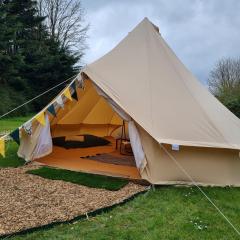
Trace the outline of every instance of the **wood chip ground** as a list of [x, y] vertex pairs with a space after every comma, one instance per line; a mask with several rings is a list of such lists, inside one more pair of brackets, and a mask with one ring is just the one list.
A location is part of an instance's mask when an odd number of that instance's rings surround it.
[[25, 173], [28, 170], [38, 168], [35, 166], [26, 166], [19, 168], [14, 168], [0, 169], [0, 236], [48, 224], [55, 222], [70, 220], [77, 216], [105, 207], [118, 203], [145, 189], [146, 187], [132, 183], [130, 183], [118, 191], [110, 191], [102, 189], [91, 188], [58, 180], [51, 180]]

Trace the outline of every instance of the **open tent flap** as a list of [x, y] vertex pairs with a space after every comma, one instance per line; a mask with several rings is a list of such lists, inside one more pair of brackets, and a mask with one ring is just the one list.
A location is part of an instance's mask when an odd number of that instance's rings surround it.
[[45, 126], [42, 126], [40, 131], [37, 143], [33, 153], [33, 159], [37, 159], [45, 156], [51, 153], [52, 151], [53, 146], [51, 134], [50, 129], [50, 124], [49, 119], [47, 113], [45, 116]]
[[35, 122], [33, 126], [32, 127], [33, 129], [32, 134], [29, 134], [24, 130], [21, 131], [21, 141], [20, 146], [18, 150], [18, 156], [23, 158], [27, 161], [30, 161], [34, 159], [40, 158], [49, 154], [52, 152], [52, 147], [53, 147], [52, 143], [52, 139], [50, 129], [50, 124], [48, 115], [46, 113], [45, 118], [45, 124], [44, 126]]
[[21, 129], [21, 138], [20, 145], [18, 151], [18, 156], [24, 159], [26, 160], [24, 161], [32, 161], [34, 158], [33, 154], [35, 149], [38, 142], [39, 137], [42, 127], [40, 124], [35, 121], [32, 125], [32, 134], [29, 133], [29, 134], [23, 129]]
[[140, 136], [135, 124], [134, 121], [130, 121], [128, 124], [129, 134], [130, 140], [134, 155], [136, 163], [136, 165], [141, 172], [143, 171], [147, 163], [144, 151], [143, 152], [143, 147], [142, 145]]
[[136, 163], [137, 168], [141, 171], [145, 168], [146, 164], [146, 158], [143, 149], [140, 136], [137, 128], [136, 127], [134, 122], [130, 116], [122, 109], [106, 94], [95, 84], [95, 87], [99, 95], [104, 97], [111, 106], [114, 111], [117, 112], [122, 119], [128, 122], [128, 128], [129, 136], [132, 148]]

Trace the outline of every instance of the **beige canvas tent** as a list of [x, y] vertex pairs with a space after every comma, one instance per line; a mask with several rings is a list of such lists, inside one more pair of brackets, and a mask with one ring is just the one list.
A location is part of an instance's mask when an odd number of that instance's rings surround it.
[[[180, 165], [198, 184], [211, 185], [229, 185], [240, 186], [240, 120], [221, 104], [216, 98], [212, 96], [186, 68], [169, 47], [162, 37], [157, 27], [145, 17], [116, 47], [103, 57], [85, 67], [74, 81], [85, 86], [77, 89], [78, 101], [70, 101], [64, 97], [65, 105], [62, 109], [57, 98], [52, 101], [57, 112], [57, 117], [49, 117], [49, 123], [43, 127], [38, 122], [33, 123], [33, 136], [29, 137], [23, 130], [19, 154], [27, 160], [33, 160], [43, 164], [75, 170], [127, 177], [144, 179], [154, 184], [164, 184], [191, 183], [190, 178], [181, 170]], [[89, 134], [110, 139], [112, 145], [80, 149], [63, 149], [55, 146], [48, 148], [41, 145], [41, 132], [48, 127], [52, 138], [64, 136], [70, 139], [75, 139], [85, 134]], [[122, 157], [115, 145], [115, 142], [123, 128], [124, 121], [130, 140], [134, 156], [134, 165], [130, 156]], [[85, 155], [98, 156], [110, 154], [123, 162], [129, 160], [130, 164], [122, 164], [113, 162], [99, 161], [92, 159], [84, 159]], [[42, 148], [41, 154], [36, 154], [36, 149]]]

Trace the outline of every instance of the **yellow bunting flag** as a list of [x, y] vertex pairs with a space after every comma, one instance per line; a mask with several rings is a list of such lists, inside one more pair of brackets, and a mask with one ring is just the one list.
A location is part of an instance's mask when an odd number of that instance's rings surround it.
[[1, 154], [4, 158], [5, 156], [5, 142], [4, 138], [0, 138], [0, 156]]
[[72, 98], [69, 87], [67, 87], [64, 91], [63, 93], [65, 97], [72, 101]]
[[38, 114], [35, 116], [35, 118], [41, 125], [45, 126], [46, 122], [45, 124], [45, 116], [44, 112], [42, 112]]

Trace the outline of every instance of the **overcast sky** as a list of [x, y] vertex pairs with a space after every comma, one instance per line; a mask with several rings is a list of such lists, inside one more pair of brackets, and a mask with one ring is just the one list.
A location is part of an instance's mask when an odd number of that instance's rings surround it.
[[240, 0], [81, 0], [86, 13], [85, 19], [90, 25], [87, 43], [89, 48], [86, 52], [84, 63], [90, 63], [109, 51], [131, 31], [144, 17], [148, 17], [155, 25], [159, 26], [161, 34], [173, 50], [182, 61], [193, 73], [201, 82], [206, 83], [209, 72], [219, 58], [226, 57], [235, 57], [240, 56]]

